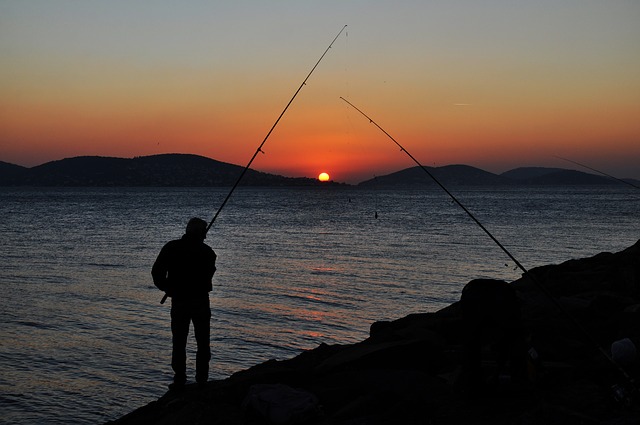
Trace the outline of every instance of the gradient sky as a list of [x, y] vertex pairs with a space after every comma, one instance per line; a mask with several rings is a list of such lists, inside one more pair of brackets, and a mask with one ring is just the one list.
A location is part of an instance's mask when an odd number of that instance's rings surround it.
[[416, 165], [379, 130], [338, 98], [343, 95], [370, 116], [426, 166], [464, 163], [497, 173], [521, 166], [578, 167], [555, 157], [566, 157], [619, 177], [640, 177], [640, 0], [530, 0], [259, 1], [164, 1], [0, 0], [0, 160], [26, 166], [81, 155], [128, 157], [167, 153], [190, 153], [245, 166], [316, 61], [345, 24], [349, 27], [336, 41], [269, 138], [251, 168], [284, 175], [314, 177], [324, 170], [336, 181], [356, 182]]

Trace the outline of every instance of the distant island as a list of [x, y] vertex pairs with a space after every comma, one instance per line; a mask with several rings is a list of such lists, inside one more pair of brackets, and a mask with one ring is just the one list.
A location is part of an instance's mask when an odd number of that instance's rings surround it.
[[[560, 186], [583, 185], [603, 185], [620, 184], [620, 182], [607, 177], [578, 171], [558, 168], [532, 167], [523, 167], [510, 170], [501, 174], [496, 174], [474, 167], [466, 165], [449, 165], [440, 167], [424, 167], [445, 186]], [[417, 166], [362, 182], [357, 186], [374, 187], [396, 187], [400, 186], [411, 187], [437, 184], [419, 167]], [[633, 179], [622, 179], [626, 182], [637, 186], [640, 181]]]
[[[0, 186], [72, 187], [230, 187], [236, 182], [245, 167], [211, 159], [206, 157], [188, 154], [162, 154], [129, 158], [82, 156], [53, 161], [30, 168], [0, 161]], [[531, 167], [517, 168], [501, 174], [496, 174], [466, 165], [450, 165], [441, 167], [424, 167], [443, 184], [449, 186], [462, 185], [466, 186], [571, 185], [610, 185], [621, 183], [607, 177], [578, 171], [556, 168]], [[289, 177], [248, 169], [239, 184], [243, 186], [280, 187], [322, 186], [348, 187], [353, 185], [336, 182], [320, 182], [316, 179], [305, 177]], [[434, 185], [433, 180], [417, 166], [358, 183], [357, 187], [380, 187], [407, 188]], [[630, 183], [640, 186], [640, 180], [624, 179]]]
[[[50, 162], [31, 168], [24, 167], [0, 161], [0, 186], [89, 187], [229, 187], [234, 185], [244, 169], [244, 167], [207, 158], [202, 156], [187, 154], [161, 154], [157, 155], [136, 157], [130, 159], [113, 157], [87, 156], [76, 157]], [[347, 185], [333, 182], [323, 182], [310, 178], [295, 178], [261, 172], [249, 168], [239, 184], [243, 186], [298, 186]]]

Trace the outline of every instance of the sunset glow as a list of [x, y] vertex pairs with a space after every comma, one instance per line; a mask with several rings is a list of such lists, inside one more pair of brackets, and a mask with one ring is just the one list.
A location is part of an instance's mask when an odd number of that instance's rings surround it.
[[328, 173], [324, 172], [323, 172], [318, 175], [318, 180], [322, 182], [325, 182], [330, 180], [330, 177]]
[[[426, 166], [466, 163], [495, 173], [522, 166], [573, 167], [556, 156], [568, 157], [619, 177], [640, 177], [640, 54], [638, 50], [640, 3], [624, 1], [508, 2], [414, 2], [398, 8], [393, 1], [368, 5], [366, 15], [356, 3], [331, 0], [320, 7], [311, 2], [251, 3], [250, 14], [244, 0], [221, 5], [206, 2], [177, 6], [141, 0], [142, 7], [130, 8], [118, 2], [33, 1], [0, 3], [0, 160], [29, 167], [68, 157], [86, 155], [129, 157], [168, 153], [189, 153], [244, 166], [268, 133], [268, 139], [251, 168], [294, 177], [312, 177], [330, 163], [332, 181], [353, 183], [415, 165], [379, 130], [338, 98], [344, 96], [364, 110]], [[274, 129], [270, 130], [295, 91], [345, 22], [348, 26], [323, 59]]]

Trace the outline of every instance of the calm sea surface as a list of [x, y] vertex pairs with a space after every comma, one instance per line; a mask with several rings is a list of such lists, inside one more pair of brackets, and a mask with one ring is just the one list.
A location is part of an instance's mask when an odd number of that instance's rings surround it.
[[[112, 420], [163, 395], [171, 378], [169, 304], [159, 305], [162, 294], [151, 283], [150, 268], [164, 242], [181, 236], [187, 219], [195, 215], [210, 220], [229, 189], [69, 188], [0, 188], [0, 289], [0, 424], [94, 424]], [[206, 240], [219, 255], [212, 296], [212, 378], [217, 380], [271, 358], [285, 359], [323, 343], [351, 343], [366, 339], [371, 322], [439, 309], [459, 299], [461, 287], [473, 278], [488, 277], [515, 280], [522, 274], [484, 232], [439, 189], [390, 191], [330, 188], [296, 189], [238, 189], [216, 221]], [[453, 193], [526, 268], [623, 249], [640, 239], [640, 197], [637, 190], [623, 186], [507, 189], [451, 188]]]

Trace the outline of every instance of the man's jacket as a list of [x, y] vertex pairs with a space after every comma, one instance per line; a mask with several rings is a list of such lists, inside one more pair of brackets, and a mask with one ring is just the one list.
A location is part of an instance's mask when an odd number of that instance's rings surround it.
[[205, 296], [212, 290], [212, 278], [216, 270], [216, 253], [199, 238], [185, 233], [181, 239], [170, 241], [161, 250], [152, 268], [152, 275], [155, 286], [164, 291], [171, 297], [181, 299], [190, 299]]

